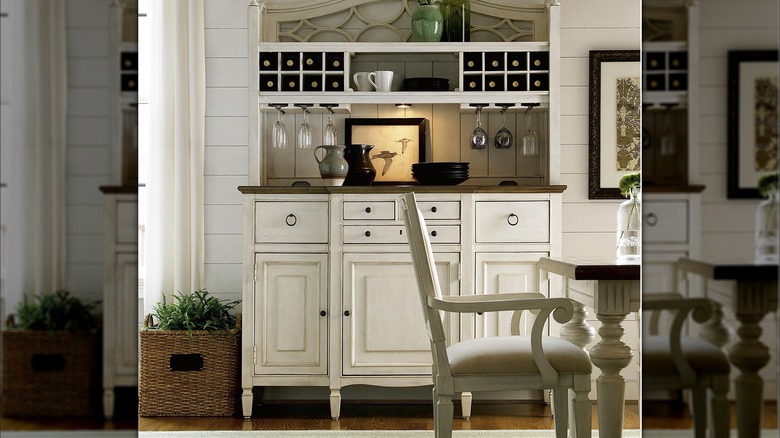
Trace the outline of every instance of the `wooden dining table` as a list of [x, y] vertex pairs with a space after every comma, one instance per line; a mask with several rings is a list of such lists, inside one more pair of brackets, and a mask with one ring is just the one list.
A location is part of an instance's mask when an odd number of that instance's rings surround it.
[[764, 264], [742, 261], [724, 261], [704, 260], [684, 257], [677, 261], [677, 267], [680, 278], [700, 277], [703, 282], [703, 295], [732, 310], [739, 324], [737, 331], [738, 340], [727, 350], [730, 361], [740, 372], [734, 383], [735, 387], [737, 414], [737, 429], [739, 438], [756, 437], [760, 434], [763, 403], [763, 380], [759, 374], [760, 370], [768, 364], [771, 358], [770, 348], [759, 340], [762, 332], [760, 323], [769, 312], [778, 311], [778, 266], [774, 264]]
[[[538, 263], [540, 282], [549, 282], [551, 273], [562, 278], [560, 296], [571, 299], [574, 305], [574, 317], [560, 328], [560, 336], [585, 349], [595, 338], [595, 328], [586, 322], [586, 308], [593, 309], [596, 317], [602, 324], [598, 331], [601, 340], [588, 350], [592, 363], [602, 371], [596, 382], [597, 393], [599, 436], [603, 438], [620, 438], [622, 434], [625, 394], [625, 379], [620, 375], [621, 370], [628, 366], [633, 356], [631, 348], [621, 340], [624, 330], [623, 323], [628, 314], [640, 310], [640, 262], [622, 262], [612, 259], [591, 259], [563, 257], [542, 257]], [[551, 290], [551, 295], [555, 295], [557, 291]]]

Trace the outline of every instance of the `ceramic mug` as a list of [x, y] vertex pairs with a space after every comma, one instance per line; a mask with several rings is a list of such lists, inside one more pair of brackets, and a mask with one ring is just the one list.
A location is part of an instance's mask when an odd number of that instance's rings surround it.
[[353, 80], [355, 84], [357, 91], [374, 91], [374, 88], [369, 81], [369, 77], [368, 79], [369, 72], [356, 72], [353, 76]]
[[368, 80], [375, 90], [381, 92], [388, 92], [392, 90], [392, 86], [394, 73], [393, 71], [375, 71], [368, 74]]

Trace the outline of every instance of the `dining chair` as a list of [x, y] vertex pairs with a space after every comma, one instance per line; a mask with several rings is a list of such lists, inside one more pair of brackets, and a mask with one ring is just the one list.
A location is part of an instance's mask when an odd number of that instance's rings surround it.
[[[649, 294], [643, 297], [643, 313], [647, 314], [648, 328], [647, 334], [642, 336], [642, 356], [643, 390], [692, 390], [692, 413], [695, 438], [704, 438], [708, 428], [710, 437], [722, 438], [729, 437], [729, 422], [730, 416], [728, 400], [730, 364], [724, 351], [717, 346], [705, 340], [683, 335], [682, 331], [689, 316], [697, 323], [706, 323], [712, 315], [714, 302], [704, 298], [686, 298], [676, 293]], [[665, 314], [670, 317], [671, 323], [666, 334], [662, 334], [661, 325]], [[708, 399], [710, 407], [709, 414], [707, 409]]]
[[[541, 293], [480, 294], [457, 296], [442, 296], [434, 262], [433, 253], [424, 219], [417, 206], [415, 193], [407, 193], [402, 198], [403, 215], [432, 354], [433, 399], [435, 434], [436, 438], [448, 438], [452, 436], [453, 408], [452, 400], [456, 393], [486, 391], [552, 390], [555, 407], [554, 423], [557, 438], [567, 437], [569, 388], [573, 397], [572, 429], [578, 438], [591, 437], [591, 403], [588, 397], [591, 386], [591, 361], [584, 351], [568, 341], [556, 337], [544, 336], [543, 331], [550, 314], [560, 323], [568, 321], [573, 315], [573, 304], [565, 298], [547, 298]], [[498, 336], [477, 338], [455, 343], [446, 338], [440, 312], [470, 313], [504, 311], [514, 311], [512, 319], [512, 336]], [[518, 336], [520, 317], [524, 309], [536, 314], [529, 336]]]

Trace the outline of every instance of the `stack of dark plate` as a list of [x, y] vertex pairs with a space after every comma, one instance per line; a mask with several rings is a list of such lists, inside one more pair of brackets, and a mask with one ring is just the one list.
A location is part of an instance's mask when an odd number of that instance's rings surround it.
[[403, 91], [449, 91], [449, 80], [445, 78], [423, 77], [417, 78], [407, 78], [403, 80]]
[[431, 162], [427, 163], [417, 163], [412, 165], [412, 177], [421, 184], [428, 185], [456, 185], [466, 181], [469, 177], [469, 162]]

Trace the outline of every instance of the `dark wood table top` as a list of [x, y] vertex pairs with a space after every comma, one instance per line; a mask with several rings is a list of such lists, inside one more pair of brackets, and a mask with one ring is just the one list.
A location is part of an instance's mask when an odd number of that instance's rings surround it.
[[538, 267], [552, 273], [562, 275], [575, 280], [634, 280], [639, 281], [641, 272], [641, 262], [637, 261], [633, 262], [619, 262], [615, 259], [584, 258], [562, 257], [544, 257], [539, 260]]
[[737, 261], [713, 261], [681, 257], [677, 262], [678, 269], [703, 276], [707, 278], [718, 280], [743, 280], [776, 281], [778, 278], [778, 265], [774, 264], [758, 264], [753, 262]]

